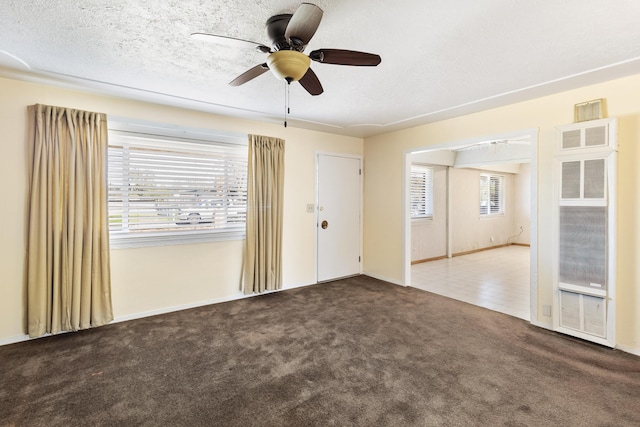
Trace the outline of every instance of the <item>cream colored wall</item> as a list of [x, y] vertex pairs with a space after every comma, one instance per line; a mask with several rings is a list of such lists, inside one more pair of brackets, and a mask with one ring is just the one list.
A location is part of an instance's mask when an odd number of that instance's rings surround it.
[[636, 75], [478, 113], [365, 139], [364, 147], [366, 167], [365, 174], [364, 273], [399, 283], [403, 280], [403, 224], [402, 194], [404, 151], [413, 148], [517, 131], [523, 129], [538, 128], [538, 276], [537, 320], [540, 325], [552, 327], [552, 319], [542, 315], [542, 305], [551, 305], [553, 297], [552, 276], [552, 181], [554, 127], [573, 122], [573, 107], [576, 103], [606, 97], [609, 117], [619, 118], [618, 210], [617, 255], [617, 341], [620, 347], [640, 353], [640, 262], [640, 217], [638, 211], [640, 180], [639, 165], [640, 121], [640, 75]]
[[520, 233], [520, 227], [522, 227], [522, 233], [518, 236], [510, 240], [511, 243], [531, 244], [530, 236], [531, 214], [531, 169], [529, 163], [522, 163], [519, 172], [515, 177], [515, 191], [514, 195], [515, 199], [515, 216], [514, 225], [515, 227], [514, 234]]
[[[0, 343], [7, 342], [24, 334], [24, 309], [25, 222], [28, 173], [28, 161], [26, 141], [26, 106], [38, 103], [102, 112], [109, 115], [134, 118], [177, 125], [267, 135], [286, 139], [283, 253], [283, 281], [286, 288], [315, 282], [314, 261], [314, 215], [306, 212], [306, 203], [314, 203], [314, 184], [315, 151], [343, 153], [361, 155], [363, 151], [363, 139], [283, 127], [279, 124], [268, 124], [90, 94], [8, 79], [0, 78], [0, 126], [1, 132], [0, 154], [3, 164], [0, 174], [3, 184], [0, 223], [4, 224], [0, 252]], [[232, 297], [238, 294], [242, 264], [242, 241], [112, 250], [112, 285], [115, 318], [123, 318]]]
[[451, 219], [452, 231], [452, 254], [456, 254], [506, 244], [509, 236], [513, 235], [515, 214], [514, 207], [514, 184], [513, 174], [504, 173], [504, 189], [505, 211], [504, 215], [485, 217], [480, 217], [479, 210], [479, 188], [480, 174], [486, 171], [475, 169], [458, 169], [452, 168], [450, 176], [451, 183], [452, 205]]

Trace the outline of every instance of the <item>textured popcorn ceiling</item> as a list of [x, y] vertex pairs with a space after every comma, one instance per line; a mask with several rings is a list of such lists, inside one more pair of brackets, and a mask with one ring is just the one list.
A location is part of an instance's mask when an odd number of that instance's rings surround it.
[[[358, 136], [373, 135], [635, 73], [640, 73], [640, 0], [393, 0], [316, 0], [325, 13], [321, 24], [306, 51], [321, 48], [339, 48], [378, 53], [383, 62], [375, 69], [311, 63], [324, 87], [324, 94], [312, 98], [297, 83], [291, 86], [291, 125]], [[143, 1], [121, 0], [3, 0], [0, 4], [0, 75], [74, 84], [117, 95], [266, 121], [281, 121], [284, 107], [285, 84], [267, 73], [239, 87], [229, 87], [228, 82], [252, 66], [265, 61], [265, 55], [250, 49], [233, 48], [189, 38], [191, 32], [208, 32], [269, 44], [263, 23], [273, 14], [294, 12], [300, 2], [285, 0], [149, 0]]]

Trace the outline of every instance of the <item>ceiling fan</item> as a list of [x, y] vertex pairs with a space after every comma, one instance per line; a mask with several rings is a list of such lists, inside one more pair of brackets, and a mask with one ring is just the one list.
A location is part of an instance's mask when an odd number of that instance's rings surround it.
[[323, 91], [322, 85], [316, 75], [310, 67], [311, 60], [321, 63], [354, 66], [377, 66], [381, 61], [380, 56], [375, 54], [341, 49], [318, 49], [311, 52], [307, 55], [302, 53], [318, 28], [323, 14], [322, 8], [310, 3], [302, 3], [293, 14], [281, 14], [273, 16], [266, 21], [267, 34], [271, 42], [271, 47], [255, 42], [219, 35], [200, 33], [194, 33], [190, 36], [195, 38], [234, 46], [253, 47], [261, 52], [269, 54], [265, 63], [257, 65], [246, 71], [230, 82], [230, 86], [239, 86], [261, 75], [269, 70], [279, 78], [289, 82], [299, 81], [303, 88], [312, 95], [320, 95]]

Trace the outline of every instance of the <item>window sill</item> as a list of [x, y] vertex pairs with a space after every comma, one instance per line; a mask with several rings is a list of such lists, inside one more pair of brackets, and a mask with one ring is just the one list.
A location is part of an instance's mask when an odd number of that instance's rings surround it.
[[505, 214], [503, 213], [499, 213], [501, 214], [481, 214], [480, 217], [481, 220], [501, 219], [505, 218]]
[[414, 217], [416, 218], [411, 218], [411, 222], [412, 224], [431, 223], [433, 222], [433, 217]]
[[211, 231], [199, 231], [191, 231], [166, 233], [146, 233], [142, 232], [136, 233], [112, 233], [110, 236], [110, 249], [122, 249], [146, 247], [176, 245], [206, 243], [213, 242], [237, 240], [245, 240], [245, 230]]

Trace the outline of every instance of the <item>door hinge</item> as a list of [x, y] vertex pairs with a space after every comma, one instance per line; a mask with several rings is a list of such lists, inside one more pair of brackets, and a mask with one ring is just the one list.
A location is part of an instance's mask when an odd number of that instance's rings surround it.
[[362, 169], [359, 169], [359, 175], [362, 175]]
[[360, 262], [361, 262], [361, 258], [359, 255], [358, 260]]

